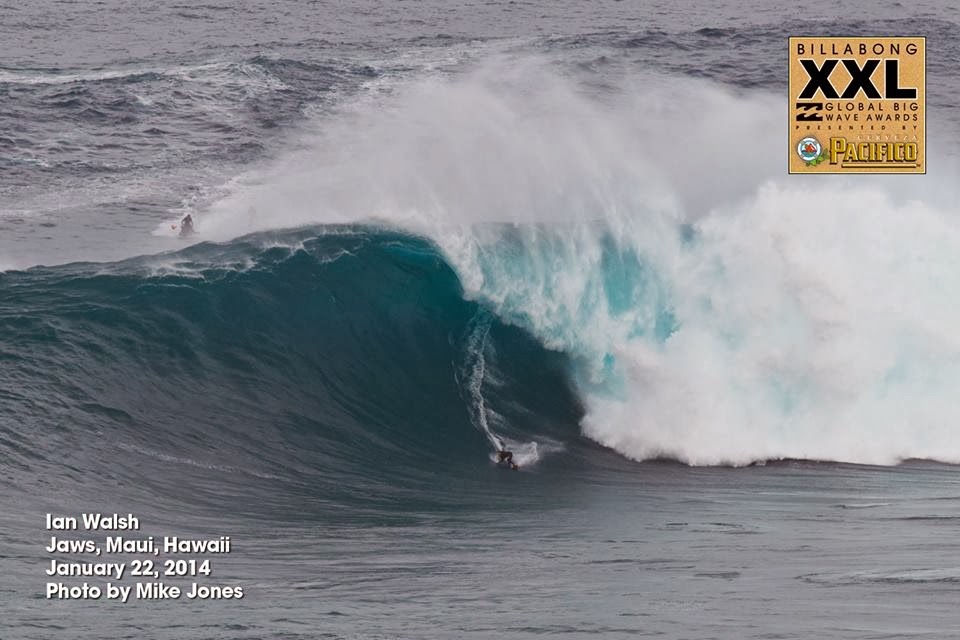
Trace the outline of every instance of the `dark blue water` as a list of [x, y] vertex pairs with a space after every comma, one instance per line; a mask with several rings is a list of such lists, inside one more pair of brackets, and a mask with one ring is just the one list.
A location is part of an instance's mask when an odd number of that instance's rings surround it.
[[[957, 634], [960, 434], [954, 391], [960, 378], [956, 202], [957, 6], [934, 2], [820, 6], [647, 3], [209, 3], [42, 2], [0, 7], [0, 638], [449, 638], [453, 637], [942, 638]], [[927, 35], [930, 171], [927, 176], [812, 182], [787, 178], [782, 147], [786, 38], [797, 33]], [[44, 514], [96, 511], [138, 514], [146, 535], [232, 536], [235, 551], [215, 560], [215, 582], [244, 585], [242, 601], [119, 603], [46, 600]], [[491, 459], [497, 442], [516, 451], [520, 471], [500, 469]], [[189, 212], [198, 234], [182, 240], [174, 227]]]

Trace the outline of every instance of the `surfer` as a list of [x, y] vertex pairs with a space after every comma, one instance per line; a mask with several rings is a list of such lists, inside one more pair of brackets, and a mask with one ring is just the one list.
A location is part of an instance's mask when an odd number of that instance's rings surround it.
[[497, 462], [498, 464], [506, 462], [510, 469], [514, 470], [518, 470], [518, 466], [513, 460], [513, 452], [505, 449], [502, 449], [497, 452]]
[[180, 228], [179, 237], [183, 238], [193, 234], [194, 233], [194, 229], [192, 217], [189, 213], [182, 220], [180, 224]]

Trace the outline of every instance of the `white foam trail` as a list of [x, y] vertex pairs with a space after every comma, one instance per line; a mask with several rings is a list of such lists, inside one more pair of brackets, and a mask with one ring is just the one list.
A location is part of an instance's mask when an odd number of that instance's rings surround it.
[[[588, 410], [583, 426], [587, 435], [636, 459], [669, 455], [694, 464], [745, 463], [766, 458], [795, 457], [889, 464], [912, 456], [960, 462], [960, 404], [956, 400], [960, 375], [960, 237], [954, 221], [958, 194], [952, 176], [830, 177], [785, 176], [785, 124], [782, 97], [754, 93], [742, 98], [703, 82], [645, 74], [619, 79], [619, 90], [599, 97], [546, 64], [515, 59], [491, 63], [464, 77], [414, 82], [327, 119], [299, 150], [265, 174], [247, 176], [203, 218], [205, 234], [227, 237], [254, 230], [312, 223], [379, 219], [426, 233], [444, 249], [470, 296], [482, 299], [504, 319], [526, 327], [548, 345], [571, 353]], [[515, 223], [509, 231], [490, 222]]]
[[503, 448], [503, 440], [492, 431], [488, 422], [486, 405], [482, 390], [486, 364], [484, 351], [492, 317], [481, 310], [472, 320], [468, 328], [464, 346], [464, 361], [459, 375], [460, 383], [469, 397], [467, 402], [472, 421], [476, 427], [484, 433], [494, 449], [499, 450]]

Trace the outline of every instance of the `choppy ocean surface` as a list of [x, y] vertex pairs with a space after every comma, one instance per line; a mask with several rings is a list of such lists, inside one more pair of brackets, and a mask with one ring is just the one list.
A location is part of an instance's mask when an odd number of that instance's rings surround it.
[[[957, 217], [960, 46], [957, 5], [936, 2], [839, 4], [632, 2], [253, 2], [0, 3], [0, 638], [528, 638], [539, 637], [788, 638], [942, 638], [960, 634], [960, 475], [960, 228]], [[786, 175], [786, 38], [797, 34], [927, 35], [928, 175], [809, 178]], [[45, 599], [45, 513], [135, 512], [146, 535], [232, 536], [233, 552], [215, 559], [215, 582], [244, 585], [244, 599], [218, 602], [57, 601]], [[514, 450], [521, 471], [503, 470], [492, 462], [498, 442]], [[189, 212], [197, 223], [195, 237], [180, 239], [175, 224]]]

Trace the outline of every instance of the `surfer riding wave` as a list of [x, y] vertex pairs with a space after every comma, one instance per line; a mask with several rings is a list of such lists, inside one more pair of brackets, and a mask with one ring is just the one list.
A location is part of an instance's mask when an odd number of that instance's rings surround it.
[[513, 452], [505, 449], [500, 449], [497, 453], [497, 463], [499, 464], [506, 463], [510, 469], [514, 470], [518, 470], [519, 468], [518, 464], [513, 461]]

